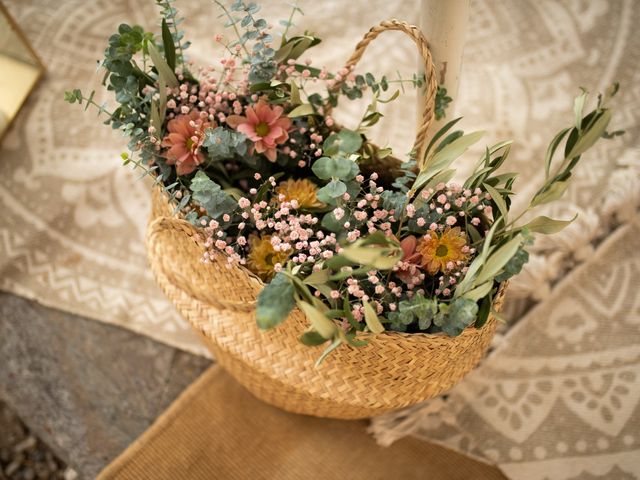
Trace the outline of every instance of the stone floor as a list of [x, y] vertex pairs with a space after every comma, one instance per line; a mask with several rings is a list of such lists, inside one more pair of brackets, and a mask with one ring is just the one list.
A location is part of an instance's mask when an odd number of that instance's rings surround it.
[[182, 390], [210, 365], [211, 361], [172, 348], [126, 330], [45, 307], [11, 294], [0, 293], [0, 397], [26, 424], [36, 436], [48, 445], [56, 456], [75, 470], [81, 479], [92, 479], [110, 461], [145, 430]]
[[0, 401], [0, 480], [73, 480], [77, 477], [77, 473], [66, 465], [54, 455], [50, 448], [40, 440], [32, 433], [6, 404]]

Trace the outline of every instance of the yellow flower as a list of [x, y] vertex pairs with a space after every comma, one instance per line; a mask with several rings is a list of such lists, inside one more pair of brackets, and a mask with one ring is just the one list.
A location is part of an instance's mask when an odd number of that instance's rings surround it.
[[422, 259], [422, 265], [431, 275], [435, 275], [438, 271], [443, 272], [448, 271], [447, 264], [452, 261], [455, 265], [457, 261], [468, 261], [469, 254], [462, 249], [466, 246], [466, 234], [458, 227], [453, 228], [447, 227], [443, 233], [439, 235], [433, 231], [420, 239], [416, 249], [421, 255]]
[[285, 201], [289, 202], [296, 199], [300, 208], [320, 208], [325, 205], [316, 198], [317, 187], [314, 183], [307, 179], [301, 179], [297, 180], [289, 179], [288, 180], [281, 182], [276, 189], [276, 193], [284, 195]]
[[275, 273], [274, 267], [278, 262], [283, 268], [289, 257], [292, 251], [276, 251], [271, 242], [271, 236], [267, 235], [262, 237], [254, 236], [249, 239], [249, 253], [247, 259], [247, 266], [251, 271], [259, 276], [262, 280], [267, 281], [271, 280]]

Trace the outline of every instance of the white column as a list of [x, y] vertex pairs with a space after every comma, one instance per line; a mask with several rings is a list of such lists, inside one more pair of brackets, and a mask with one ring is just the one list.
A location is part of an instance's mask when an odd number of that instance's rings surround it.
[[[454, 105], [458, 95], [458, 90], [463, 51], [469, 19], [470, 0], [420, 0], [420, 17], [419, 26], [428, 40], [437, 73], [438, 84], [446, 88], [448, 96], [452, 97], [453, 101], [446, 110], [446, 118], [432, 124], [430, 128], [430, 137], [453, 117]], [[420, 91], [418, 102], [419, 109], [424, 105], [424, 99]]]

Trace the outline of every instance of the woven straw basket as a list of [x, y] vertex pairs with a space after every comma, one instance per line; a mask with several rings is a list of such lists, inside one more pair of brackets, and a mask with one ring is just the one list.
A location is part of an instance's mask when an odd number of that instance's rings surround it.
[[[388, 332], [369, 337], [369, 345], [357, 348], [342, 346], [334, 351], [317, 367], [313, 366], [323, 347], [311, 348], [299, 343], [298, 338], [308, 326], [308, 321], [300, 311], [294, 310], [286, 321], [273, 330], [263, 331], [257, 327], [255, 317], [256, 296], [264, 286], [259, 279], [242, 267], [227, 268], [225, 257], [206, 264], [201, 262], [203, 251], [202, 238], [198, 230], [186, 221], [173, 216], [173, 207], [159, 187], [153, 192], [153, 207], [147, 235], [148, 257], [158, 284], [202, 338], [218, 362], [258, 398], [289, 411], [324, 417], [348, 419], [365, 418], [417, 403], [445, 392], [463, 378], [483, 357], [495, 332], [496, 322], [492, 315], [481, 329], [467, 328], [459, 337], [449, 337], [442, 334], [411, 334]], [[425, 38], [417, 28], [398, 21], [389, 21], [372, 28], [358, 45], [347, 66], [355, 65], [370, 42], [384, 30], [398, 30], [404, 32], [414, 40], [425, 62], [427, 99], [422, 124], [417, 133], [416, 148], [421, 148], [433, 116], [433, 103], [436, 91], [435, 72]], [[502, 288], [493, 308], [499, 309], [505, 292]]]

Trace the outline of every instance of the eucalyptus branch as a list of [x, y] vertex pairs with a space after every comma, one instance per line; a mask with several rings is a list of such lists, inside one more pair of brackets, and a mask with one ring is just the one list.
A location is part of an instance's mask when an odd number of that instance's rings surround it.
[[285, 29], [282, 34], [282, 42], [283, 44], [286, 40], [286, 35], [287, 35], [290, 28], [293, 24], [292, 23], [293, 18], [296, 12], [296, 11], [300, 11], [299, 7], [298, 6], [298, 0], [296, 0], [292, 8], [289, 18], [286, 23], [287, 23]]
[[[134, 169], [140, 169], [144, 172], [140, 178], [144, 178], [146, 176], [153, 176], [152, 174], [157, 170], [158, 170], [158, 166], [156, 165], [149, 167], [140, 161], [141, 160], [136, 159], [133, 152], [130, 153], [124, 152], [120, 155], [123, 161], [123, 167], [132, 164], [134, 167]], [[158, 185], [162, 184], [163, 180], [162, 175], [154, 175], [154, 185]], [[164, 188], [165, 190], [169, 189], [178, 184], [177, 182]]]
[[228, 10], [220, 0], [214, 0], [215, 2], [222, 10], [229, 20], [230, 24], [233, 28], [236, 35], [239, 43], [247, 56], [247, 58], [251, 56], [243, 40], [239, 30], [236, 25], [236, 21]]
[[97, 104], [93, 99], [96, 91], [92, 91], [89, 97], [84, 97], [79, 89], [75, 89], [71, 91], [66, 91], [64, 95], [64, 100], [72, 104], [75, 103], [82, 104], [83, 100], [85, 103], [85, 110], [87, 110], [90, 105], [95, 107], [99, 110], [98, 114], [103, 113], [112, 118], [114, 114], [106, 109], [104, 105]]

